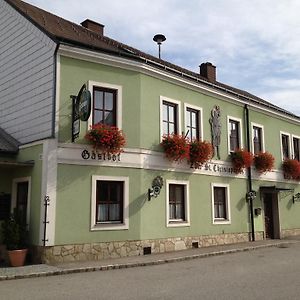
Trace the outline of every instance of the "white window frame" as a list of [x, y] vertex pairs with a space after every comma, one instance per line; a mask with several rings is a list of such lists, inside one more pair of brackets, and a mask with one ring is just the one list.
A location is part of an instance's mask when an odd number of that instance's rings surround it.
[[185, 131], [185, 135], [188, 129], [187, 128], [186, 112], [188, 108], [190, 108], [199, 111], [199, 118], [198, 122], [199, 132], [199, 139], [202, 140], [203, 138], [203, 109], [200, 107], [186, 103], [184, 103], [184, 117]]
[[291, 138], [291, 134], [283, 131], [280, 131], [280, 142], [281, 158], [283, 162], [284, 159], [283, 154], [282, 135], [285, 135], [289, 137], [288, 148], [289, 146], [289, 158], [291, 158], [292, 153]]
[[[129, 177], [102, 176], [94, 175], [92, 177], [91, 206], [91, 218], [90, 231], [116, 230], [129, 230]], [[95, 219], [96, 221], [96, 197], [97, 181], [122, 181], [124, 184], [123, 197], [123, 223], [114, 223], [100, 224], [96, 224]]]
[[22, 177], [18, 178], [14, 178], [12, 182], [12, 193], [11, 212], [12, 214], [17, 204], [17, 184], [23, 182], [28, 182], [27, 204], [26, 217], [26, 224], [29, 228], [30, 222], [30, 209], [31, 191], [31, 177]]
[[[166, 226], [169, 227], [186, 227], [190, 226], [190, 209], [189, 188], [189, 181], [173, 180], [166, 180]], [[172, 184], [184, 185], [184, 192], [185, 208], [184, 206], [185, 212], [185, 220], [177, 220], [169, 219], [169, 185]]]
[[[230, 197], [230, 186], [229, 184], [215, 183], [211, 183], [211, 195], [212, 213], [212, 217], [213, 223], [214, 225], [218, 225], [231, 224], [231, 216]], [[214, 188], [217, 187], [224, 187], [226, 190], [226, 211], [227, 219], [219, 218], [215, 218], [214, 209]]]
[[252, 153], [254, 153], [254, 140], [253, 142], [254, 136], [254, 127], [257, 127], [261, 129], [262, 139], [262, 152], [265, 152], [265, 144], [264, 131], [264, 127], [263, 125], [251, 122], [252, 134], [251, 145], [252, 149]]
[[292, 158], [295, 159], [294, 145], [293, 140], [295, 138], [297, 138], [299, 141], [300, 143], [300, 136], [299, 136], [292, 134], [291, 137], [291, 144], [292, 154]]
[[160, 141], [162, 141], [163, 135], [163, 101], [169, 102], [174, 104], [177, 105], [177, 126], [178, 126], [177, 131], [179, 135], [182, 134], [181, 123], [181, 101], [177, 100], [162, 96], [160, 96]]
[[116, 117], [116, 126], [120, 129], [122, 129], [122, 86], [118, 85], [110, 84], [111, 83], [98, 82], [89, 80], [88, 83], [88, 90], [90, 91], [91, 95], [91, 114], [88, 120], [88, 130], [92, 124], [93, 120], [93, 109], [94, 105], [93, 92], [94, 87], [105, 88], [116, 90], [117, 96], [116, 107], [117, 105], [116, 112], [117, 116]]
[[230, 126], [229, 122], [230, 120], [235, 121], [239, 123], [239, 136], [240, 148], [242, 148], [244, 147], [243, 142], [243, 133], [242, 120], [239, 118], [234, 117], [230, 116], [227, 116], [227, 138], [228, 150], [228, 154], [231, 154], [232, 151], [230, 149]]

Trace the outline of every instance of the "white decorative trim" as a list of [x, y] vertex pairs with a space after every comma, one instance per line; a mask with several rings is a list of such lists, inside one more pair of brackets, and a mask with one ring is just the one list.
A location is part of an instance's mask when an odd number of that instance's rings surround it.
[[177, 100], [162, 96], [160, 96], [160, 141], [162, 141], [163, 133], [163, 101], [169, 102], [175, 104], [177, 107], [177, 123], [178, 129], [177, 127], [178, 134], [182, 134], [181, 129], [181, 102], [178, 100]]
[[280, 142], [281, 158], [283, 162], [284, 159], [283, 154], [282, 135], [284, 135], [288, 136], [288, 144], [289, 150], [288, 148], [289, 152], [289, 158], [291, 158], [292, 149], [291, 146], [291, 137], [290, 133], [285, 132], [281, 131], [280, 132]]
[[[123, 153], [120, 154], [120, 160], [116, 159], [113, 161], [112, 159], [100, 160], [96, 157], [87, 159], [82, 159], [82, 152], [85, 150], [92, 154], [93, 149], [92, 146], [82, 144], [60, 143], [58, 150], [58, 164], [85, 166], [125, 168], [131, 168], [149, 170], [153, 170], [173, 172], [179, 172], [188, 174], [235, 178], [246, 178], [246, 173], [238, 174], [234, 174], [231, 162], [216, 160], [212, 160], [199, 169], [192, 169], [186, 161], [182, 161], [181, 163], [173, 163], [165, 158], [164, 153], [142, 149], [132, 148], [125, 148]], [[284, 179], [283, 174], [281, 170], [274, 170], [265, 174], [260, 174], [253, 169], [253, 178], [262, 181], [280, 182], [287, 183], [300, 184], [300, 183]]]
[[239, 123], [239, 136], [240, 148], [242, 148], [244, 147], [243, 140], [243, 131], [242, 120], [239, 118], [234, 117], [230, 116], [227, 116], [227, 138], [228, 150], [228, 154], [232, 153], [231, 152], [230, 147], [230, 129], [229, 122], [230, 120], [235, 121]]
[[[218, 225], [231, 224], [231, 216], [230, 199], [230, 195], [229, 184], [215, 183], [211, 183], [211, 190], [212, 216], [213, 224]], [[214, 217], [214, 188], [216, 187], [224, 187], [226, 190], [226, 211], [227, 219], [218, 219]]]
[[252, 153], [254, 153], [254, 127], [257, 127], [261, 129], [261, 131], [262, 137], [261, 135], [262, 141], [261, 141], [262, 143], [262, 152], [266, 151], [265, 150], [265, 144], [264, 131], [264, 127], [263, 125], [252, 122], [251, 121], [252, 134], [251, 145]]
[[[238, 96], [233, 96], [228, 93], [213, 88], [214, 84], [212, 83], [210, 87], [199, 79], [192, 76], [197, 82], [178, 76], [171, 74], [168, 72], [146, 64], [121, 57], [113, 56], [102, 53], [75, 47], [73, 46], [61, 45], [59, 51], [60, 54], [64, 56], [87, 61], [122, 68], [128, 70], [138, 71], [143, 74], [149, 75], [159, 79], [173, 83], [207, 95], [216, 97], [223, 100], [231, 103], [238, 104], [243, 107], [245, 104], [257, 111], [264, 112], [272, 117], [276, 116], [277, 118], [290, 121], [296, 124], [300, 124], [300, 120], [268, 108], [241, 100]], [[163, 67], [165, 66], [161, 65], [159, 66]]]
[[40, 230], [40, 237], [39, 242], [41, 246], [43, 244], [44, 224], [44, 215], [45, 209], [44, 202], [45, 196], [49, 196], [49, 204], [47, 212], [47, 221], [49, 222], [46, 227], [46, 246], [51, 246], [55, 244], [56, 207], [57, 187], [57, 154], [58, 148], [56, 139], [49, 139], [44, 142], [43, 147], [42, 177], [41, 190], [41, 197]]
[[116, 121], [117, 122], [116, 126], [120, 129], [122, 129], [122, 86], [103, 82], [98, 82], [89, 80], [88, 83], [88, 90], [90, 91], [91, 95], [91, 109], [92, 111], [90, 116], [88, 120], [88, 127], [89, 129], [92, 124], [93, 116], [93, 106], [94, 108], [93, 101], [93, 87], [107, 88], [109, 89], [116, 90], [117, 94], [117, 98], [116, 105], [117, 107], [116, 112], [117, 116]]
[[[90, 231], [116, 230], [129, 230], [129, 177], [102, 176], [94, 175], [92, 177], [91, 204], [91, 208]], [[120, 181], [124, 182], [124, 186], [123, 197], [124, 195], [123, 204], [123, 223], [111, 224], [113, 223], [107, 224], [95, 224], [96, 216], [96, 190], [97, 184], [96, 184], [98, 180], [113, 181]]]
[[15, 207], [16, 209], [17, 201], [17, 187], [18, 183], [24, 182], [28, 182], [27, 202], [26, 215], [26, 223], [29, 228], [30, 224], [30, 211], [31, 193], [31, 177], [22, 177], [20, 178], [14, 178], [12, 182], [12, 197], [11, 212], [12, 214]]
[[187, 108], [190, 108], [199, 111], [199, 118], [198, 122], [199, 130], [199, 139], [202, 140], [203, 138], [203, 109], [200, 107], [186, 103], [184, 103], [184, 119], [185, 133], [186, 135], [187, 129], [186, 112]]
[[[189, 181], [173, 180], [166, 180], [166, 226], [169, 227], [186, 227], [190, 226], [190, 209], [189, 188]], [[184, 194], [185, 208], [184, 206], [185, 212], [185, 220], [170, 220], [169, 217], [169, 185], [172, 184], [184, 185]]]
[[[300, 136], [299, 136], [292, 134], [291, 137], [292, 153], [292, 158], [295, 159], [295, 152], [293, 139], [295, 138], [299, 140], [299, 147], [300, 145]], [[300, 149], [299, 150], [300, 152]]]

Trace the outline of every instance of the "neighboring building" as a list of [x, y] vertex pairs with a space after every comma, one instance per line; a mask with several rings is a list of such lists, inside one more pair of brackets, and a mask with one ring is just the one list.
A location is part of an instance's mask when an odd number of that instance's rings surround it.
[[[285, 179], [281, 170], [282, 160], [287, 157], [299, 159], [300, 118], [289, 112], [244, 91], [217, 82], [215, 67], [209, 63], [202, 64], [199, 75], [106, 37], [103, 25], [87, 20], [81, 26], [68, 21], [19, 0], [0, 0], [0, 161], [0, 216], [2, 220], [15, 206], [26, 213], [34, 256], [39, 256], [45, 262], [91, 259], [143, 254], [151, 249], [153, 253], [220, 244], [247, 241], [251, 239], [252, 221], [246, 194], [252, 190], [257, 193], [253, 203], [255, 239], [278, 238], [300, 233], [300, 204], [295, 201], [300, 190], [299, 181]], [[162, 134], [188, 132], [190, 138], [198, 138], [211, 141], [212, 131], [217, 145], [214, 158], [201, 169], [193, 170], [186, 162], [172, 163], [165, 158], [160, 146]], [[101, 120], [121, 128], [126, 136], [126, 149], [119, 157], [94, 155], [92, 147], [85, 142], [84, 137], [90, 125]], [[269, 151], [275, 156], [275, 171], [260, 175], [252, 169], [251, 187], [247, 172], [237, 175], [233, 173], [229, 155], [236, 147], [245, 148], [249, 142], [252, 152]], [[81, 121], [79, 137], [72, 142], [72, 96], [77, 94], [84, 83], [92, 96], [92, 114], [86, 122]], [[163, 186], [159, 195], [148, 200], [148, 190], [157, 176], [163, 177]], [[47, 208], [47, 222], [45, 227], [45, 199], [49, 201]], [[249, 141], [247, 137], [247, 126], [249, 130]]]

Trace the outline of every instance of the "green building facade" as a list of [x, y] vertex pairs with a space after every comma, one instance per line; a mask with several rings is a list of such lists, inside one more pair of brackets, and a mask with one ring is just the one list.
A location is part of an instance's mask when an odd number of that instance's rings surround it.
[[[103, 25], [97, 24], [99, 31], [96, 35], [88, 27], [88, 22], [82, 26], [71, 23], [82, 35], [75, 38], [69, 30], [70, 22], [63, 20], [64, 34], [53, 27], [57, 17], [21, 1], [1, 1], [0, 6], [10, 14], [21, 14], [25, 20], [55, 43], [56, 47], [48, 47], [54, 70], [51, 76], [52, 90], [49, 131], [44, 137], [22, 142], [7, 126], [4, 130], [19, 141], [16, 151], [10, 154], [4, 150], [0, 157], [0, 193], [10, 198], [10, 211], [25, 204], [33, 256], [46, 262], [67, 261], [138, 255], [148, 252], [156, 253], [190, 248], [271, 238], [282, 238], [300, 233], [299, 179], [287, 179], [282, 170], [282, 162], [287, 158], [299, 160], [300, 118], [255, 96], [220, 83], [215, 78], [215, 67], [209, 63], [203, 64], [201, 74], [196, 74], [111, 40], [103, 35]], [[197, 169], [191, 167], [185, 158], [182, 162], [172, 162], [166, 158], [160, 144], [164, 134], [174, 132], [210, 142], [217, 136], [218, 142], [213, 158]], [[123, 131], [126, 141], [124, 151], [119, 155], [104, 155], [97, 151], [86, 141], [85, 136], [91, 126], [100, 120], [116, 126]], [[245, 169], [240, 175], [234, 172], [230, 156], [234, 148], [248, 149], [253, 153], [269, 152], [275, 157], [275, 163], [272, 171], [261, 174], [252, 166], [250, 170]], [[76, 96], [84, 84], [91, 95], [91, 114], [87, 121], [80, 121], [78, 136], [74, 137], [72, 96]], [[162, 185], [155, 196], [151, 196], [155, 179], [162, 180]], [[40, 22], [39, 14], [45, 18], [46, 24]], [[37, 109], [38, 102], [32, 106]]]

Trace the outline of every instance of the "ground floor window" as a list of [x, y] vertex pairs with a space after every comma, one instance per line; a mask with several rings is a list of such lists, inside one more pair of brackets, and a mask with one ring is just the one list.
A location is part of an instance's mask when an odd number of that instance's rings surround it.
[[92, 206], [91, 229], [94, 230], [117, 229], [128, 229], [128, 195], [129, 179], [126, 177], [117, 177], [97, 176], [93, 176], [92, 181]]
[[230, 223], [230, 211], [229, 190], [229, 185], [221, 184], [212, 184], [212, 197], [213, 223], [216, 224], [223, 224]]
[[167, 226], [189, 226], [189, 190], [188, 192], [189, 187], [188, 182], [184, 181], [167, 181], [167, 199], [166, 203], [167, 207]]

